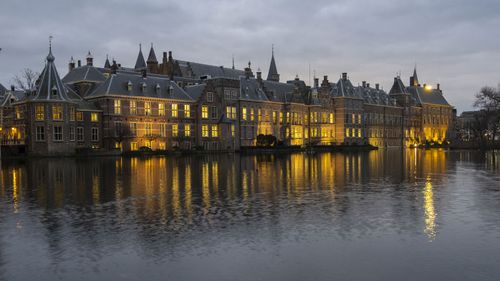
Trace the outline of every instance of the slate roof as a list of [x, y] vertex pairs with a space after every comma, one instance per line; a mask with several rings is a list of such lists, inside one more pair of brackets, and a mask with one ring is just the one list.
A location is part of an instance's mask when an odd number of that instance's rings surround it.
[[187, 86], [185, 89], [185, 90], [189, 96], [191, 96], [194, 100], [198, 100], [201, 96], [206, 86], [206, 84], [198, 84], [200, 85]]
[[151, 46], [147, 61], [148, 62], [158, 62], [156, 56], [153, 46], [153, 44], [151, 44]]
[[291, 102], [293, 93], [295, 88], [295, 86], [291, 84], [277, 82], [264, 80], [263, 83], [265, 91], [267, 94], [267, 96], [270, 101], [286, 103]]
[[399, 76], [398, 76], [394, 78], [394, 82], [389, 92], [389, 94], [407, 94], [408, 92], [405, 85], [404, 84]]
[[177, 60], [182, 73], [182, 77], [193, 77], [199, 79], [204, 76], [209, 76], [212, 78], [222, 78], [239, 79], [240, 76], [244, 76], [245, 72], [242, 70], [228, 68], [221, 66], [217, 66], [187, 61]]
[[444, 97], [441, 91], [436, 89], [428, 90], [422, 87], [416, 86], [412, 86], [414, 87], [408, 87], [407, 90], [416, 100], [419, 104], [425, 103], [443, 105], [448, 105], [449, 107], [449, 104]]
[[134, 69], [136, 69], [137, 70], [146, 68], [146, 63], [144, 59], [144, 57], [142, 53], [142, 47], [140, 46], [139, 52]]
[[0, 96], [4, 95], [7, 90], [1, 83], [0, 86]]
[[[120, 96], [143, 97], [184, 100], [195, 100], [174, 82], [166, 77], [151, 76], [143, 77], [139, 74], [135, 73], [129, 73], [119, 72], [119, 73], [111, 75], [106, 81], [101, 84], [91, 93], [87, 96], [88, 98], [106, 96]], [[131, 85], [131, 89], [129, 92], [128, 87], [129, 82]], [[170, 95], [169, 90], [171, 88], [173, 92]]]
[[390, 98], [390, 96], [384, 91], [380, 89], [377, 90], [376, 88], [359, 86], [358, 85], [357, 90], [358, 91], [360, 96], [364, 99], [365, 103], [369, 104], [386, 105], [393, 105], [394, 99]]
[[338, 82], [332, 87], [331, 94], [335, 97], [344, 97], [359, 98], [363, 98], [353, 85], [349, 79], [346, 79], [340, 78]]
[[274, 51], [273, 51], [272, 55], [269, 69], [267, 79], [268, 80], [274, 81], [274, 76], [275, 78], [278, 74], [278, 73], [274, 57]]
[[55, 58], [49, 49], [49, 53], [46, 59], [46, 64], [44, 69], [38, 80], [37, 89], [35, 94], [28, 97], [28, 99], [32, 100], [43, 101], [70, 101], [75, 99], [80, 101], [80, 97], [73, 92], [68, 90], [68, 88], [64, 85], [59, 76], [54, 62]]
[[66, 84], [71, 84], [85, 81], [86, 82], [96, 82], [96, 83], [105, 81], [106, 79], [102, 73], [103, 72], [92, 66], [85, 65], [80, 67], [75, 68], [66, 74], [66, 76], [61, 80]]
[[264, 91], [260, 86], [259, 82], [254, 78], [252, 78], [240, 77], [240, 99], [259, 101], [269, 101], [268, 97]]

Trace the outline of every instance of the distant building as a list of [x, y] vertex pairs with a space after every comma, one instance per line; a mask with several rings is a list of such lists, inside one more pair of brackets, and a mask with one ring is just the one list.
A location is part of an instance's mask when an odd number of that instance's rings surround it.
[[427, 142], [443, 143], [449, 136], [453, 109], [446, 101], [439, 86], [435, 89], [419, 84], [416, 69], [407, 87], [397, 76], [389, 93], [382, 90], [378, 83], [373, 88], [366, 81], [355, 87], [345, 72], [338, 81], [332, 84], [325, 75], [320, 85], [318, 78], [314, 78], [314, 85], [308, 85], [298, 78], [281, 83], [273, 50], [266, 80], [260, 70], [253, 72], [250, 64], [243, 70], [174, 59], [171, 52], [163, 52], [162, 61], [158, 61], [152, 44], [146, 60], [143, 55], [141, 46], [133, 69], [124, 67], [107, 57], [103, 67], [94, 66], [93, 55], [88, 51], [85, 66], [71, 58], [68, 65], [68, 74], [61, 80], [55, 66], [52, 51], [48, 54], [45, 67], [33, 91], [21, 92], [2, 90], [3, 140], [8, 140], [8, 144], [24, 145], [28, 153], [45, 155], [72, 154], [81, 150], [110, 150], [133, 151], [147, 148], [153, 150], [179, 150], [235, 151], [245, 147], [258, 146], [263, 139], [274, 140], [274, 145], [291, 146], [370, 145], [382, 147], [418, 145]]

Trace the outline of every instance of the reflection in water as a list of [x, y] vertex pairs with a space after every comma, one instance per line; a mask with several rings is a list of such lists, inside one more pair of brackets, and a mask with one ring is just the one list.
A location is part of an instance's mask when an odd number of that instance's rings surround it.
[[[199, 250], [233, 241], [233, 245], [264, 244], [268, 247], [286, 240], [296, 241], [315, 234], [344, 241], [377, 235], [390, 238], [402, 233], [416, 233], [417, 237], [436, 243], [446, 232], [441, 229], [449, 207], [458, 196], [455, 183], [466, 168], [495, 173], [499, 171], [498, 152], [480, 154], [473, 152], [449, 152], [442, 150], [389, 150], [360, 153], [338, 153], [258, 155], [203, 155], [184, 157], [173, 157], [29, 160], [25, 162], [4, 163], [0, 175], [2, 212], [0, 219], [5, 222], [0, 228], [0, 241], [16, 236], [10, 232], [11, 222], [22, 223], [23, 227], [20, 237], [30, 237], [45, 247], [34, 253], [33, 258], [47, 259], [49, 263], [58, 264], [66, 260], [89, 263], [125, 248], [145, 259], [152, 258], [163, 261], [190, 254], [197, 255]], [[477, 200], [498, 214], [499, 207], [478, 194], [468, 200]], [[15, 254], [10, 253], [9, 257], [14, 260]], [[472, 196], [469, 189], [465, 196]]]
[[436, 235], [436, 215], [434, 207], [434, 199], [432, 183], [429, 176], [426, 181], [424, 191], [423, 190], [424, 198], [425, 221], [425, 232], [432, 241]]

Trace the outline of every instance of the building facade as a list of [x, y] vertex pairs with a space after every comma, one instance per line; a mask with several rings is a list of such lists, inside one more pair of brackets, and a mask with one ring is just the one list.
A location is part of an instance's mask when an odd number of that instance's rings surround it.
[[338, 81], [333, 84], [326, 75], [321, 82], [316, 77], [312, 86], [297, 78], [281, 83], [273, 51], [267, 79], [263, 79], [261, 71], [253, 73], [250, 62], [244, 70], [209, 65], [174, 59], [171, 52], [164, 52], [161, 63], [157, 61], [155, 51], [152, 45], [146, 61], [140, 47], [134, 68], [123, 67], [115, 61], [106, 60], [103, 67], [94, 66], [92, 53], [87, 53], [85, 66], [71, 59], [68, 65], [68, 74], [61, 80], [54, 63], [55, 58], [50, 49], [44, 69], [32, 91], [20, 93], [1, 88], [2, 106], [2, 140], [9, 139], [25, 146], [27, 153], [45, 155], [72, 154], [81, 150], [127, 151], [148, 150], [166, 151], [179, 150], [234, 151], [249, 147], [266, 146], [296, 146], [371, 145], [377, 147], [393, 147], [419, 145], [427, 142], [441, 144], [449, 139], [453, 108], [448, 104], [439, 86], [435, 89], [419, 84], [416, 69], [407, 87], [398, 76], [388, 94], [377, 84], [372, 88], [367, 81], [356, 87], [343, 72]]

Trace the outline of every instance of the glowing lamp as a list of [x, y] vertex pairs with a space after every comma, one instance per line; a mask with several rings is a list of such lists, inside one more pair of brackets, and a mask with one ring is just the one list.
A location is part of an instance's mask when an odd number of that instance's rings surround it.
[[426, 85], [425, 88], [426, 91], [431, 91], [433, 89], [432, 86], [433, 85]]

